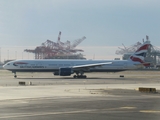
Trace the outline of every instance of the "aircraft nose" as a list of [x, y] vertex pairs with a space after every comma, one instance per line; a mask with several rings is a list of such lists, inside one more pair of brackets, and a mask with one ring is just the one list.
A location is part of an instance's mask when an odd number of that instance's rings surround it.
[[3, 67], [3, 69], [8, 69], [9, 65], [8, 67], [8, 64], [4, 64]]
[[3, 69], [6, 69], [6, 65], [7, 64], [3, 65]]

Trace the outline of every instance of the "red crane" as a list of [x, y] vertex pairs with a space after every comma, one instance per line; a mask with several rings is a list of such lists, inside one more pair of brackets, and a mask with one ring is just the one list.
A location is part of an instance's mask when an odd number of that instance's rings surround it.
[[78, 52], [82, 52], [84, 51], [80, 49], [76, 49], [77, 46], [85, 39], [87, 38], [85, 37], [81, 37], [83, 38], [75, 40], [72, 42], [68, 41], [68, 40], [65, 42], [61, 42], [61, 32], [60, 30], [58, 37], [57, 42], [54, 42], [50, 40], [46, 40], [45, 42], [41, 44], [42, 45], [37, 47], [33, 50], [28, 50], [30, 49], [23, 50], [27, 52], [35, 53], [35, 58], [37, 59], [52, 58], [57, 55], [64, 55], [62, 56], [69, 55], [73, 55], [73, 54]]

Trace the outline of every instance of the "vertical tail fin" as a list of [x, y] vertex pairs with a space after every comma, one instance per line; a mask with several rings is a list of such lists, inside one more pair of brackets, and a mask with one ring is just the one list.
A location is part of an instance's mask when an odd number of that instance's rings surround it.
[[145, 59], [148, 50], [150, 46], [150, 41], [148, 41], [144, 42], [144, 43], [134, 54], [129, 57], [129, 61], [130, 60], [134, 62], [140, 62], [138, 63], [145, 65], [143, 66], [148, 66], [151, 64], [149, 63], [145, 63], [144, 61], [144, 57]]

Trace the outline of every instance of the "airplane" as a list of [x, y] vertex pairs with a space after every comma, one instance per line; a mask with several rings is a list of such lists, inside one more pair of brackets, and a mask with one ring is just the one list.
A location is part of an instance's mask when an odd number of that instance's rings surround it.
[[16, 72], [53, 72], [54, 75], [65, 76], [71, 76], [71, 74], [76, 74], [72, 76], [74, 77], [72, 78], [87, 78], [87, 76], [83, 74], [86, 72], [117, 72], [134, 69], [138, 69], [140, 67], [144, 66], [148, 66], [151, 64], [149, 63], [144, 62], [144, 57], [145, 59], [148, 50], [150, 46], [150, 42], [149, 41], [145, 41], [141, 47], [134, 53], [130, 56], [128, 60], [82, 60], [56, 59], [51, 59], [31, 60], [15, 60], [7, 63], [2, 67], [5, 69], [13, 72], [14, 74], [15, 79], [17, 77]]

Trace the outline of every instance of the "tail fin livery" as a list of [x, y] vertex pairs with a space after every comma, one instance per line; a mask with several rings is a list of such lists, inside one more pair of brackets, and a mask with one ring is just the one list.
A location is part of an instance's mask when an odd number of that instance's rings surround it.
[[134, 62], [138, 62], [143, 65], [145, 66], [149, 66], [151, 64], [149, 63], [145, 63], [144, 61], [144, 57], [145, 59], [148, 50], [150, 46], [150, 41], [148, 41], [144, 42], [144, 43], [134, 54], [130, 56], [129, 60], [133, 61]]

